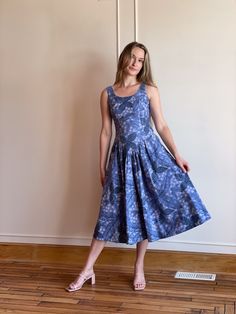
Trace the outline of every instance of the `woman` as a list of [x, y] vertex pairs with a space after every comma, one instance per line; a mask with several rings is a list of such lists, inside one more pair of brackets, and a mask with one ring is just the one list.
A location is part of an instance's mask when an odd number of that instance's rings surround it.
[[[103, 191], [100, 208], [100, 212], [94, 232], [89, 254], [86, 262], [80, 274], [67, 288], [69, 292], [79, 290], [87, 280], [91, 279], [92, 283], [95, 283], [95, 275], [93, 269], [95, 262], [107, 241], [131, 244], [137, 244], [133, 286], [135, 290], [143, 290], [146, 285], [144, 273], [144, 257], [149, 242], [172, 236], [193, 228], [207, 221], [210, 217], [197, 192], [188, 176], [189, 166], [179, 153], [167, 124], [163, 115], [158, 90], [153, 81], [151, 72], [149, 54], [145, 46], [135, 41], [126, 46], [120, 56], [118, 64], [115, 83], [102, 91], [101, 102], [102, 128], [100, 138], [100, 174]], [[112, 132], [112, 118], [115, 122], [116, 135], [109, 159], [108, 167], [106, 167]], [[159, 138], [154, 132], [149, 121], [151, 117], [156, 129], [165, 146], [161, 142]]]

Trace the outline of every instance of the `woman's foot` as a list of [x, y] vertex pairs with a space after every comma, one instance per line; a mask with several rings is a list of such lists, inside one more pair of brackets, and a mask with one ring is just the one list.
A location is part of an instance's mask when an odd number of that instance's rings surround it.
[[81, 289], [83, 285], [86, 281], [91, 280], [91, 283], [92, 285], [95, 284], [95, 275], [93, 269], [89, 269], [91, 270], [83, 270], [75, 280], [66, 288], [65, 289], [69, 292], [74, 292]]
[[144, 273], [143, 271], [138, 271], [140, 272], [135, 271], [134, 279], [133, 284], [134, 291], [135, 290], [144, 290], [146, 286], [146, 283]]

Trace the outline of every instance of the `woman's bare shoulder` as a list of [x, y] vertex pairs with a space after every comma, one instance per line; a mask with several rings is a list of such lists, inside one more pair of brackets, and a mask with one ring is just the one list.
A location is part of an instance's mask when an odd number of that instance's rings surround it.
[[149, 99], [150, 99], [154, 96], [158, 94], [158, 87], [154, 85], [150, 85], [146, 84], [146, 91]]
[[108, 94], [107, 87], [105, 88], [101, 91], [100, 98], [100, 103], [102, 106], [106, 106], [108, 101]]
[[108, 87], [106, 87], [101, 91], [101, 95], [100, 93], [101, 97], [107, 97], [108, 96], [108, 92], [107, 91]]

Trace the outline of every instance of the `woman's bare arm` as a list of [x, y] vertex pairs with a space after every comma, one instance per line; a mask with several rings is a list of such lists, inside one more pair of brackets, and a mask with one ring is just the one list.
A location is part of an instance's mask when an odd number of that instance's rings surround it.
[[100, 101], [100, 105], [102, 120], [102, 126], [100, 134], [100, 174], [101, 184], [104, 185], [105, 174], [106, 170], [106, 166], [107, 160], [110, 144], [112, 133], [112, 120], [109, 109], [108, 104], [108, 98], [107, 91], [103, 90], [101, 94]]

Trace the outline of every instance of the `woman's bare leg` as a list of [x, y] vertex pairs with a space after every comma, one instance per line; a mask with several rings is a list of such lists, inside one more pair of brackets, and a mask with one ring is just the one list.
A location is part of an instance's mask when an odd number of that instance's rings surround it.
[[148, 244], [148, 240], [146, 239], [142, 241], [137, 243], [136, 248], [136, 258], [134, 268], [134, 288], [139, 288], [141, 289], [145, 287], [144, 267], [144, 259], [146, 251]]
[[[105, 245], [106, 241], [104, 241], [98, 240], [93, 238], [91, 243], [89, 253], [86, 260], [85, 264], [80, 273], [81, 274], [86, 277], [93, 273], [93, 267], [98, 257], [102, 251]], [[83, 284], [84, 282], [84, 277], [80, 276], [79, 276], [69, 285], [72, 286], [79, 286]]]
[[93, 238], [91, 244], [90, 249], [86, 262], [82, 271], [92, 270], [95, 263], [98, 257], [102, 251], [105, 245], [106, 241], [104, 241], [98, 240]]

